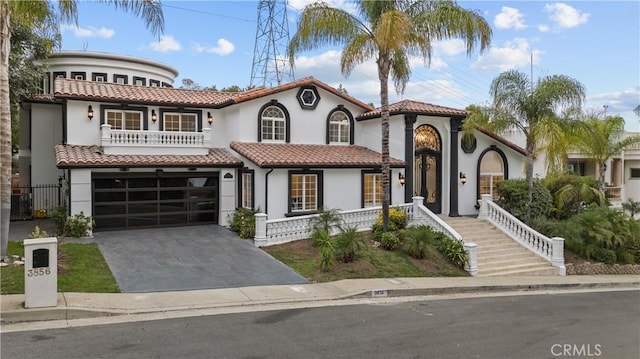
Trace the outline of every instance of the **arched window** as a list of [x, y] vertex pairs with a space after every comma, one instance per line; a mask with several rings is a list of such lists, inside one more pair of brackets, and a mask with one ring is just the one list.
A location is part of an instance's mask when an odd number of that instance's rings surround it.
[[334, 111], [329, 115], [328, 124], [328, 143], [333, 144], [352, 144], [352, 118], [350, 114], [344, 110], [339, 109]]
[[493, 199], [497, 199], [498, 195], [496, 188], [498, 182], [506, 178], [506, 158], [504, 154], [495, 149], [488, 149], [481, 154], [479, 166], [479, 195], [486, 194], [491, 194]]
[[260, 119], [259, 132], [260, 130], [259, 141], [265, 141], [284, 142], [288, 139], [287, 132], [288, 128], [287, 123], [288, 117], [284, 110], [280, 106], [274, 105], [268, 105], [260, 112]]
[[440, 137], [437, 131], [434, 127], [427, 125], [420, 125], [415, 131], [414, 139], [415, 143], [415, 150], [417, 151], [425, 149], [430, 150], [436, 152], [441, 152], [441, 144]]

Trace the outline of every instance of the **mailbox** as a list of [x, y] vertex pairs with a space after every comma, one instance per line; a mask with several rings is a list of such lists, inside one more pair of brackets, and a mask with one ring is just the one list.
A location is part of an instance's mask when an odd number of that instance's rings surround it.
[[29, 239], [24, 240], [25, 258], [25, 308], [52, 307], [57, 305], [57, 237]]

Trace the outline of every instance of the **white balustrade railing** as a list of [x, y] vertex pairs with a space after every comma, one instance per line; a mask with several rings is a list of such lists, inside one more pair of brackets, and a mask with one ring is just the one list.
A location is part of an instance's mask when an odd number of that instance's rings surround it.
[[115, 130], [111, 129], [111, 125], [104, 124], [100, 126], [102, 131], [101, 138], [102, 146], [152, 146], [175, 147], [195, 147], [199, 148], [206, 147], [211, 147], [211, 129], [203, 127], [202, 132], [187, 132], [165, 131], [133, 130]]
[[434, 231], [441, 232], [451, 239], [460, 241], [464, 244], [464, 248], [467, 253], [468, 260], [465, 269], [471, 276], [476, 276], [478, 272], [477, 245], [473, 243], [465, 243], [461, 235], [447, 223], [423, 205], [423, 197], [417, 196], [419, 197], [413, 197], [413, 219], [412, 224], [416, 225], [427, 225], [433, 228]]
[[490, 222], [507, 235], [521, 245], [548, 261], [554, 266], [559, 268], [559, 275], [565, 275], [566, 269], [564, 262], [564, 238], [556, 237], [549, 238], [533, 229], [499, 206], [493, 202], [490, 195], [482, 195], [480, 207], [480, 212], [478, 218], [486, 220]]
[[[268, 220], [266, 214], [256, 214], [256, 235], [254, 239], [254, 244], [259, 247], [286, 243], [292, 241], [311, 238], [312, 228], [314, 220], [319, 216], [318, 214], [299, 216], [280, 219]], [[337, 212], [341, 224], [351, 227], [356, 227], [358, 231], [369, 231], [377, 219], [382, 208], [379, 206], [360, 209], [341, 211]], [[412, 203], [407, 204], [401, 204], [392, 208], [398, 208], [404, 211], [408, 221], [412, 218], [413, 210]], [[338, 227], [333, 227], [330, 234], [334, 235], [338, 233]]]

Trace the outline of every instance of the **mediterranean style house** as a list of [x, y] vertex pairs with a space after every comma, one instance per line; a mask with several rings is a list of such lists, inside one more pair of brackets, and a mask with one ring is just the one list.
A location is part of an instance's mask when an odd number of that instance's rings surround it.
[[[162, 63], [121, 55], [92, 52], [60, 52], [51, 56], [42, 94], [24, 101], [21, 115], [19, 168], [21, 185], [63, 183], [65, 190], [60, 203], [53, 199], [48, 206], [65, 204], [70, 214], [84, 213], [94, 218], [97, 230], [185, 225], [208, 223], [227, 225], [230, 215], [239, 207], [255, 208], [275, 219], [313, 213], [321, 208], [355, 209], [381, 205], [381, 111], [314, 78], [304, 78], [272, 88], [260, 88], [238, 93], [172, 88], [179, 71]], [[478, 200], [482, 194], [492, 194], [495, 182], [501, 179], [523, 177], [523, 149], [499, 136], [477, 130], [471, 141], [462, 141], [461, 125], [466, 115], [465, 111], [416, 101], [405, 100], [390, 105], [391, 204], [409, 203], [415, 195], [424, 197], [424, 205], [433, 212], [454, 217], [478, 214]]]

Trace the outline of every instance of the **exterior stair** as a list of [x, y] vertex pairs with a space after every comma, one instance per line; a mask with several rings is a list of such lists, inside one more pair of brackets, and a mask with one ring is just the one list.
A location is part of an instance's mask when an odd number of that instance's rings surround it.
[[462, 236], [465, 242], [477, 244], [478, 276], [507, 276], [520, 275], [524, 276], [541, 275], [558, 275], [558, 268], [513, 240], [489, 222], [470, 217], [454, 217], [440, 216], [444, 220]]

